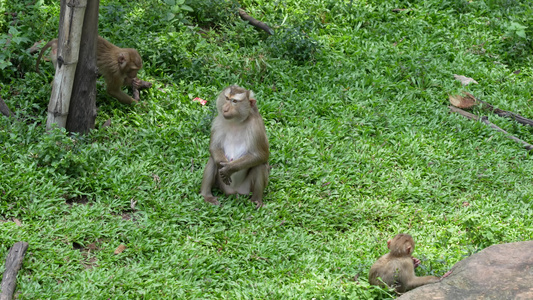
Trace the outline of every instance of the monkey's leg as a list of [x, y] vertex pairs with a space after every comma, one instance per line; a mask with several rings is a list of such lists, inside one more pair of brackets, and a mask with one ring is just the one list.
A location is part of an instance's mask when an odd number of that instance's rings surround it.
[[215, 205], [221, 205], [217, 198], [212, 195], [212, 187], [215, 185], [217, 172], [218, 169], [212, 157], [210, 157], [206, 166], [204, 170], [202, 183], [201, 188], [201, 194], [204, 198], [205, 202]]
[[248, 176], [251, 176], [251, 188], [252, 194], [251, 201], [256, 204], [256, 210], [264, 205], [262, 201], [264, 190], [268, 183], [269, 169], [268, 164], [262, 164], [252, 168]]

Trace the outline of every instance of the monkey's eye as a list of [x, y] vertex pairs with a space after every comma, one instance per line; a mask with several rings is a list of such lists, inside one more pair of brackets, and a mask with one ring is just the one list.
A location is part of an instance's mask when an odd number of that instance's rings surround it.
[[235, 99], [233, 99], [231, 100], [233, 104], [236, 104], [238, 101]]

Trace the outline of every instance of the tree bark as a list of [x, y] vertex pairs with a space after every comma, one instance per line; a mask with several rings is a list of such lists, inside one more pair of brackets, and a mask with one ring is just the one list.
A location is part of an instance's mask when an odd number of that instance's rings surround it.
[[21, 268], [26, 251], [28, 248], [28, 243], [24, 242], [17, 242], [10, 250], [7, 256], [6, 260], [5, 271], [2, 278], [0, 300], [12, 300], [13, 296], [16, 286], [16, 280], [17, 274], [20, 269]]
[[78, 65], [76, 69], [66, 125], [66, 129], [70, 132], [87, 133], [95, 127], [95, 120], [97, 115], [96, 108], [96, 85], [97, 75], [96, 56], [98, 29], [98, 22], [99, 0], [92, 0], [87, 2], [83, 24], [80, 47]]
[[79, 51], [83, 22], [87, 0], [61, 0], [61, 14], [59, 28], [57, 65], [52, 90], [50, 101], [48, 108], [47, 130], [51, 129], [54, 123], [61, 128], [65, 128], [67, 120], [73, 84], [79, 55]]

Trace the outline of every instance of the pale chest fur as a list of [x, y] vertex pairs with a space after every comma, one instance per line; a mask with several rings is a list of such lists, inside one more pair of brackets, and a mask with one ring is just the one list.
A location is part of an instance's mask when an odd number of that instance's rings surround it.
[[242, 156], [246, 153], [248, 149], [243, 136], [239, 134], [235, 135], [236, 134], [231, 134], [226, 136], [223, 143], [223, 148], [226, 158], [230, 161], [236, 160]]

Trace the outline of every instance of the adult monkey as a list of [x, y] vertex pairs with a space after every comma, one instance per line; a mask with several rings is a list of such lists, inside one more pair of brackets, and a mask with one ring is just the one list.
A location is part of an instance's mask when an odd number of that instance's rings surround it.
[[[142, 82], [137, 78], [137, 73], [142, 67], [142, 59], [137, 51], [132, 48], [119, 48], [98, 35], [97, 44], [97, 63], [98, 73], [102, 75], [106, 82], [106, 92], [121, 102], [126, 104], [130, 104], [138, 101], [122, 91], [122, 86], [132, 86], [137, 89]], [[36, 66], [36, 72], [39, 72], [39, 64], [43, 54], [47, 48], [51, 48], [50, 57], [56, 69], [57, 67], [57, 59], [58, 39], [53, 39], [42, 48], [37, 59]]]
[[426, 284], [438, 282], [452, 272], [448, 272], [440, 278], [433, 276], [416, 277], [414, 268], [420, 264], [420, 260], [410, 256], [414, 250], [415, 244], [412, 236], [405, 234], [398, 234], [391, 240], [387, 241], [387, 246], [391, 251], [379, 258], [372, 266], [369, 273], [369, 283], [378, 286], [394, 288], [398, 293], [402, 293]]
[[267, 186], [269, 173], [268, 159], [269, 155], [269, 145], [263, 120], [258, 110], [253, 92], [234, 85], [225, 88], [219, 95], [216, 102], [218, 114], [213, 121], [211, 129], [210, 148], [209, 146], [210, 156], [204, 171], [201, 189], [201, 194], [206, 202], [216, 205], [220, 204], [216, 197], [212, 195], [212, 187], [216, 186], [225, 194], [246, 194], [252, 193], [251, 201], [259, 208], [263, 206], [262, 200], [265, 187]]

